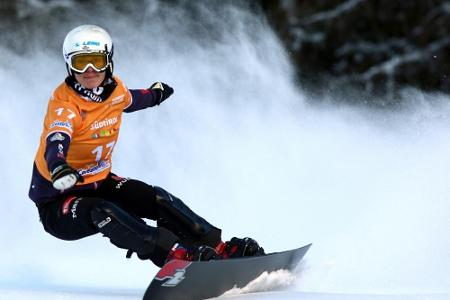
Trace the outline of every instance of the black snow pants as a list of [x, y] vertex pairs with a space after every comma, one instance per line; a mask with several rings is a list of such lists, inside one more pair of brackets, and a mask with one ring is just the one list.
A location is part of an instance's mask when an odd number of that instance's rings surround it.
[[[39, 214], [45, 230], [52, 235], [63, 240], [77, 240], [100, 232], [107, 237], [117, 246], [137, 253], [140, 258], [152, 260], [157, 266], [162, 266], [172, 246], [177, 242], [188, 247], [196, 247], [202, 245], [214, 247], [221, 241], [221, 230], [215, 227], [189, 209], [180, 199], [172, 195], [160, 187], [152, 186], [138, 180], [119, 177], [111, 173], [96, 189], [69, 193], [50, 199], [44, 204], [38, 205]], [[142, 219], [148, 219], [156, 221], [156, 226], [150, 226]]]

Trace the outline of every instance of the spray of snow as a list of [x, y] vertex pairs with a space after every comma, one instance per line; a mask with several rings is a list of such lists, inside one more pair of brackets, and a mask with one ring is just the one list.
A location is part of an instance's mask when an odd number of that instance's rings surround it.
[[238, 288], [236, 287], [224, 293], [223, 296], [229, 296], [249, 293], [262, 292], [284, 289], [290, 286], [294, 283], [296, 278], [294, 274], [286, 270], [280, 270], [273, 272], [265, 272], [242, 288]]

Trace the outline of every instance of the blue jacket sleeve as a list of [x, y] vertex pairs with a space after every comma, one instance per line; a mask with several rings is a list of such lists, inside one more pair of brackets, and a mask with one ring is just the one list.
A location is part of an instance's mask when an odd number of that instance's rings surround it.
[[124, 111], [125, 112], [132, 112], [154, 106], [158, 104], [154, 93], [149, 89], [129, 89], [130, 92], [132, 97], [132, 101], [131, 105], [127, 107]]
[[66, 162], [66, 159], [70, 144], [70, 136], [63, 132], [54, 132], [48, 136], [46, 140], [46, 144], [45, 159], [47, 163], [47, 166], [50, 172], [56, 167], [61, 164]]

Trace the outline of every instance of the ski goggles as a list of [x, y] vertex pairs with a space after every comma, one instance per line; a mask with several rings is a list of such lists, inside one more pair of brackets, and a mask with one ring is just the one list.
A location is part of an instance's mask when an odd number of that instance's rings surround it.
[[75, 71], [80, 73], [84, 73], [91, 66], [95, 71], [100, 72], [104, 71], [109, 65], [109, 60], [107, 54], [101, 53], [95, 52], [97, 53], [84, 53], [74, 54], [70, 59], [70, 63], [71, 61], [70, 67]]

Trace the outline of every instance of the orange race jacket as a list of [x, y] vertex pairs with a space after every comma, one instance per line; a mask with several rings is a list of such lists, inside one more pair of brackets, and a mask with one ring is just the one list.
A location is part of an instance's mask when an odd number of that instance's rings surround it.
[[[153, 106], [158, 103], [150, 89], [128, 90], [119, 78], [112, 77], [117, 84], [109, 97], [102, 102], [89, 101], [66, 83], [62, 83], [57, 87], [49, 101], [46, 115], [44, 121], [44, 126], [34, 163], [32, 180], [29, 193], [29, 197], [37, 203], [41, 203], [50, 201], [55, 197], [78, 190], [97, 188], [98, 184], [107, 177], [111, 170], [113, 150], [117, 142], [122, 118], [122, 112], [130, 112]], [[79, 183], [71, 189], [61, 192], [52, 187], [50, 171], [55, 166], [65, 162], [77, 171], [84, 179], [84, 183]]]

